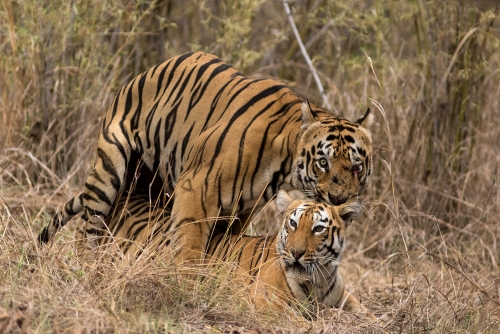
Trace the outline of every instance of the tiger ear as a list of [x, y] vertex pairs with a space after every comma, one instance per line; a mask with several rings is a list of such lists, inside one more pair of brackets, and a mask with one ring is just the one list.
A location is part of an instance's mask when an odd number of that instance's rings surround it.
[[350, 225], [353, 219], [355, 219], [357, 215], [358, 215], [361, 209], [361, 204], [359, 200], [358, 199], [354, 199], [352, 200], [347, 202], [339, 207], [339, 215], [346, 227]]
[[280, 190], [277, 195], [276, 201], [277, 199], [277, 205], [280, 212], [284, 211], [289, 205], [293, 200], [288, 193], [284, 190]]
[[368, 108], [365, 114], [354, 122], [357, 124], [368, 130], [371, 126], [374, 120], [374, 115], [370, 113], [370, 108]]
[[309, 102], [307, 98], [306, 100], [303, 101], [301, 109], [302, 111], [302, 125], [301, 129], [303, 130], [307, 129], [310, 125], [314, 123], [317, 116], [317, 115], [311, 107]]

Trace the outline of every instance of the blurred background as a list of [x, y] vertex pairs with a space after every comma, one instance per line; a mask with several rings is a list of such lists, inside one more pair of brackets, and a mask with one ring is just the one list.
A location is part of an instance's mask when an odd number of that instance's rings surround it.
[[[499, 325], [500, 203], [498, 168], [500, 161], [500, 25], [497, 1], [385, 0], [297, 0], [288, 2], [302, 40], [323, 85], [333, 113], [352, 119], [359, 118], [369, 106], [377, 118], [372, 130], [374, 145], [374, 170], [372, 179], [362, 197], [365, 212], [350, 229], [345, 271], [363, 302], [378, 315], [389, 321], [388, 331], [498, 331]], [[4, 232], [13, 226], [13, 211], [36, 235], [57, 207], [82, 187], [94, 157], [98, 131], [107, 108], [120, 88], [138, 74], [156, 64], [181, 53], [202, 50], [216, 55], [248, 76], [280, 78], [300, 95], [321, 106], [323, 100], [293, 34], [282, 2], [277, 0], [186, 0], [182, 1], [28, 0], [19, 1], [3, 0], [0, 7], [0, 188]], [[19, 234], [11, 240], [23, 239]]]

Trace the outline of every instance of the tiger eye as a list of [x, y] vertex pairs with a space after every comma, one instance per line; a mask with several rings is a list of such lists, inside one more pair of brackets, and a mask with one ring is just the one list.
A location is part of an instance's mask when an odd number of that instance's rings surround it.
[[321, 158], [319, 161], [319, 163], [320, 167], [324, 167], [323, 168], [327, 166], [328, 164], [327, 160], [325, 158]]
[[316, 233], [320, 233], [323, 232], [326, 228], [323, 226], [317, 226], [314, 228], [314, 232]]

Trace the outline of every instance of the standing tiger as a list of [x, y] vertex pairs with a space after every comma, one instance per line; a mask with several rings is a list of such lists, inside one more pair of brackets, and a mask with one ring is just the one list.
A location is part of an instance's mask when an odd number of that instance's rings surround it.
[[243, 223], [253, 208], [261, 206], [280, 189], [299, 190], [320, 202], [338, 205], [358, 195], [365, 186], [372, 170], [372, 141], [368, 129], [372, 119], [369, 110], [354, 123], [311, 105], [282, 83], [272, 79], [257, 79], [246, 77], [213, 55], [197, 52], [174, 57], [139, 75], [119, 91], [105, 117], [99, 136], [96, 159], [82, 191], [66, 203], [40, 235], [41, 242], [48, 242], [58, 229], [77, 213], [82, 213], [87, 236], [98, 234], [117, 197], [128, 186], [139, 161], [142, 167], [140, 174], [152, 176], [142, 181], [143, 186], [161, 178], [165, 191], [174, 195], [171, 227], [175, 232], [174, 241], [183, 245], [176, 257], [176, 263], [201, 259], [217, 217], [230, 215], [235, 211]]
[[[277, 205], [282, 214], [281, 228], [276, 234], [266, 237], [254, 237], [220, 233], [212, 237], [206, 251], [205, 263], [217, 266], [232, 264], [232, 275], [236, 275], [244, 280], [244, 285], [248, 286], [257, 306], [266, 309], [270, 303], [278, 307], [280, 303], [272, 303], [276, 296], [281, 302], [292, 304], [297, 300], [306, 307], [314, 301], [328, 307], [342, 307], [348, 311], [366, 313], [371, 320], [377, 320], [357, 299], [346, 291], [339, 267], [346, 244], [345, 239], [345, 230], [359, 212], [361, 207], [358, 199], [352, 199], [338, 206], [318, 203], [305, 199], [293, 199], [285, 190], [279, 190], [277, 197]], [[167, 232], [171, 223], [168, 209], [150, 204], [147, 194], [134, 193], [129, 198], [122, 196], [116, 206], [115, 215], [106, 220], [109, 231], [100, 240], [101, 246], [117, 246], [123, 255], [130, 260], [141, 255], [143, 249], [148, 249], [155, 253], [166, 244], [172, 235]]]

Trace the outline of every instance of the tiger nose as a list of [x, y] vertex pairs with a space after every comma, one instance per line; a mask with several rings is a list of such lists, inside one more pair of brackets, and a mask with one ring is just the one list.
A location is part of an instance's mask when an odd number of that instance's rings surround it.
[[299, 260], [305, 253], [305, 251], [303, 250], [291, 250], [292, 256], [296, 259], [294, 260]]

